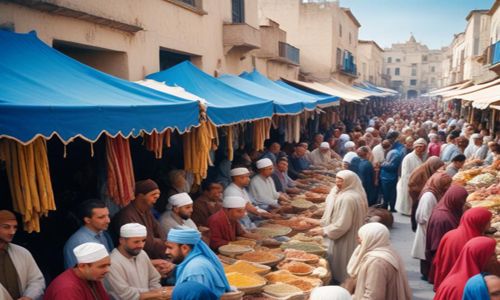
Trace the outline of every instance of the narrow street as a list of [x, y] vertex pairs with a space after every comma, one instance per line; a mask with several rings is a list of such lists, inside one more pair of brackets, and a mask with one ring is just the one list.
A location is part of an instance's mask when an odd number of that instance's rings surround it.
[[404, 262], [408, 276], [409, 283], [413, 293], [413, 300], [428, 300], [433, 298], [434, 294], [432, 290], [432, 285], [420, 279], [420, 268], [419, 261], [411, 257], [411, 249], [415, 233], [411, 231], [410, 222], [410, 218], [395, 212], [394, 217], [394, 224], [391, 230], [391, 239], [393, 245], [401, 256]]

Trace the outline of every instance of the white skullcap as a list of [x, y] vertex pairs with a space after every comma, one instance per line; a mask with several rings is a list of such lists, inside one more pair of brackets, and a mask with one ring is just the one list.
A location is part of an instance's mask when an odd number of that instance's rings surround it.
[[471, 135], [471, 138], [474, 139], [480, 139], [481, 137], [481, 135], [477, 133], [475, 133]]
[[237, 168], [231, 169], [230, 174], [231, 177], [236, 176], [245, 175], [250, 174], [249, 170], [247, 168], [241, 167], [239, 168]]
[[438, 137], [438, 134], [434, 133], [429, 133], [428, 135], [429, 139], [433, 138]]
[[268, 158], [264, 158], [259, 160], [258, 160], [256, 164], [257, 168], [258, 169], [262, 169], [273, 165], [272, 161]]
[[354, 152], [349, 152], [347, 153], [346, 153], [342, 161], [350, 164], [352, 162], [353, 158], [358, 157], [358, 155]]
[[330, 147], [329, 143], [327, 142], [323, 142], [320, 144], [320, 148], [327, 149], [331, 148]]
[[169, 196], [168, 202], [173, 206], [178, 207], [188, 205], [193, 203], [193, 201], [189, 195], [190, 194], [184, 193], [175, 194], [170, 197]]
[[120, 229], [120, 237], [124, 238], [139, 237], [146, 237], [147, 235], [147, 231], [146, 227], [138, 223], [127, 223], [129, 224], [124, 224]]
[[350, 136], [347, 134], [341, 134], [339, 138], [341, 140], [345, 142], [348, 141], [350, 141]]
[[109, 256], [108, 252], [104, 245], [97, 243], [89, 242], [80, 245], [74, 248], [73, 251], [78, 263], [92, 263], [100, 260], [104, 258]]
[[352, 300], [352, 297], [348, 291], [342, 287], [338, 286], [324, 286], [320, 287], [317, 287], [313, 289], [310, 295], [310, 300]]
[[355, 143], [351, 141], [349, 141], [344, 144], [344, 148], [353, 148], [355, 147]]
[[427, 141], [425, 139], [421, 138], [420, 138], [416, 140], [413, 144], [414, 147], [418, 145], [422, 145], [427, 146]]
[[226, 208], [243, 208], [245, 207], [247, 202], [244, 198], [237, 196], [227, 196], [229, 197], [224, 197], [223, 202], [223, 207]]
[[366, 130], [366, 132], [373, 133], [375, 130], [376, 129], [372, 127], [368, 127]]
[[386, 123], [394, 123], [394, 119], [392, 118], [388, 118], [386, 121]]

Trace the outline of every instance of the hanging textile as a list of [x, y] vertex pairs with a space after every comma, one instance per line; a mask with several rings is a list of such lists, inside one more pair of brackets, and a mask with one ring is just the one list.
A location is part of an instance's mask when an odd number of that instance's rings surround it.
[[228, 159], [229, 161], [233, 161], [234, 155], [234, 148], [233, 150], [234, 144], [234, 137], [233, 132], [234, 130], [232, 126], [228, 126], [227, 129], [227, 145]]
[[265, 140], [270, 138], [271, 120], [272, 119], [263, 119], [255, 121], [254, 120], [253, 133], [253, 145], [255, 150], [259, 151], [264, 150], [264, 144]]
[[210, 154], [214, 140], [218, 140], [217, 130], [213, 123], [205, 120], [202, 120], [199, 127], [193, 129], [189, 132], [183, 135], [184, 163], [184, 170], [192, 172], [194, 177], [194, 185], [200, 185], [202, 180], [206, 178], [209, 164], [211, 165]]
[[9, 185], [13, 202], [13, 206], [14, 210], [22, 215], [24, 228], [28, 232], [40, 232], [40, 224], [39, 220], [42, 215], [47, 216], [49, 211], [56, 209], [50, 176], [46, 142], [43, 138], [39, 137], [29, 144], [24, 146], [15, 141], [7, 139], [0, 140], [0, 160], [5, 161]]
[[121, 206], [126, 206], [135, 196], [135, 181], [132, 160], [130, 151], [129, 140], [119, 136], [115, 138], [106, 137], [107, 178], [107, 186], [108, 196], [117, 204]]
[[156, 159], [160, 159], [162, 158], [163, 146], [165, 145], [170, 148], [170, 141], [171, 131], [172, 130], [168, 129], [163, 133], [152, 132], [150, 135], [144, 135], [144, 143], [146, 147], [147, 150], [155, 153], [155, 157]]

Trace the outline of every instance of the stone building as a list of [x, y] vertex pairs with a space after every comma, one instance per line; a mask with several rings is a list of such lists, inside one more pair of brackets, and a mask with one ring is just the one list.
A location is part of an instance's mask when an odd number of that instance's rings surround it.
[[384, 51], [375, 41], [371, 41], [359, 40], [358, 45], [358, 65], [358, 72], [359, 76], [358, 80], [368, 82], [375, 85], [380, 86], [387, 86], [387, 80], [388, 76], [384, 74], [382, 70], [384, 59]]

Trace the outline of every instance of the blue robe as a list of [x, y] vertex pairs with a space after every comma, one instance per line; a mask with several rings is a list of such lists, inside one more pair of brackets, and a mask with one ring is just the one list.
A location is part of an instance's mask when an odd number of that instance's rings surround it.
[[350, 165], [349, 169], [357, 174], [361, 181], [366, 194], [369, 206], [376, 204], [377, 198], [377, 193], [374, 184], [374, 169], [371, 163], [367, 160], [359, 157], [354, 157]]
[[478, 299], [485, 300], [489, 300], [490, 298], [489, 292], [486, 283], [484, 279], [485, 274], [484, 273], [478, 274], [470, 278], [467, 282], [465, 286], [462, 300], [473, 300]]

